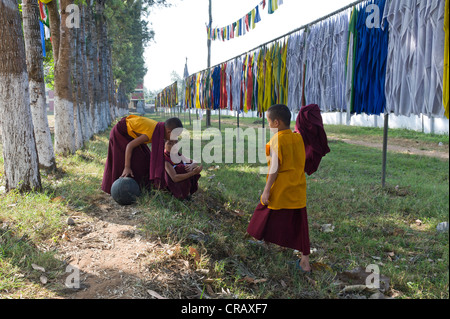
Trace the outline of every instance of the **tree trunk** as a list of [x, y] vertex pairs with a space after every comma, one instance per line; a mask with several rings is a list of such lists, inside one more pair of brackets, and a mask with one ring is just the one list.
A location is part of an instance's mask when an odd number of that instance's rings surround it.
[[117, 108], [117, 105], [115, 95], [115, 87], [113, 74], [112, 63], [112, 48], [109, 42], [108, 44], [108, 57], [107, 61], [108, 77], [108, 98], [111, 112], [111, 116], [109, 124], [119, 116]]
[[[66, 19], [69, 15], [65, 10], [69, 4], [73, 4], [73, 0], [61, 0], [61, 22], [58, 27], [53, 24], [59, 24], [59, 19], [50, 19], [51, 26], [51, 30], [60, 29], [59, 48], [56, 45], [57, 42], [55, 34], [52, 34], [54, 52], [57, 51], [57, 59], [55, 59], [55, 72], [54, 76], [55, 86], [55, 96], [54, 100], [55, 114], [55, 153], [64, 155], [73, 154], [75, 151], [75, 137], [74, 120], [73, 99], [70, 74], [70, 56], [71, 52], [70, 43], [71, 39], [69, 29], [66, 23]], [[48, 6], [50, 18], [58, 15], [54, 13], [57, 9], [56, 5]]]
[[100, 132], [101, 130], [99, 94], [99, 77], [97, 41], [97, 33], [94, 14], [93, 12], [94, 4], [94, 0], [91, 0], [86, 9], [86, 24], [87, 32], [86, 45], [88, 64], [89, 88], [90, 110], [93, 121], [93, 133], [96, 134]]
[[74, 122], [75, 138], [75, 149], [77, 150], [82, 148], [83, 144], [83, 140], [81, 112], [83, 102], [80, 97], [81, 94], [80, 89], [80, 69], [78, 52], [79, 44], [79, 30], [76, 28], [69, 29], [70, 35], [71, 41], [70, 39], [71, 53], [70, 62], [71, 68], [70, 72], [71, 74], [71, 78], [73, 101]]
[[109, 112], [109, 106], [107, 94], [108, 90], [108, 86], [107, 81], [108, 81], [107, 72], [107, 48], [106, 43], [107, 39], [106, 28], [106, 23], [104, 13], [105, 0], [97, 0], [96, 3], [97, 28], [98, 44], [99, 75], [100, 87], [100, 99], [99, 99], [101, 107], [101, 131], [105, 130], [108, 126]]
[[2, 133], [3, 155], [7, 190], [16, 189], [24, 191], [41, 189], [41, 182], [38, 164], [38, 157], [35, 140], [30, 104], [30, 100], [26, 62], [25, 47], [19, 10], [17, 0], [0, 0], [0, 87], [0, 106]]
[[80, 33], [80, 60], [81, 69], [80, 67], [81, 77], [81, 98], [84, 102], [83, 110], [82, 110], [83, 139], [84, 141], [88, 141], [93, 135], [92, 131], [92, 127], [93, 119], [90, 112], [90, 104], [88, 90], [88, 80], [89, 82], [88, 73], [87, 57], [86, 48], [86, 24], [85, 13], [86, 9], [85, 5], [81, 5], [80, 12], [81, 16]]
[[39, 157], [39, 164], [41, 168], [48, 170], [52, 170], [56, 169], [56, 164], [50, 130], [47, 117], [45, 93], [45, 87], [43, 67], [42, 51], [39, 20], [39, 11], [38, 0], [22, 0], [23, 25], [29, 83], [30, 101], [30, 105], [34, 127], [34, 132], [36, 141], [36, 145]]

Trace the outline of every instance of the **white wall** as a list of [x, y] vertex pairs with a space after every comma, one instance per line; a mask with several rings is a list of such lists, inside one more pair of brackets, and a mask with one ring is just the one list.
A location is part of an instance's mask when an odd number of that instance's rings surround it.
[[[389, 118], [389, 128], [396, 129], [407, 129], [425, 133], [431, 133], [445, 135], [449, 135], [449, 119], [445, 118], [437, 118], [420, 115], [421, 116], [413, 115], [409, 117], [403, 116], [398, 116], [391, 114]], [[349, 121], [347, 118], [347, 113], [335, 112], [323, 112], [322, 116], [324, 124], [337, 125], [344, 125], [368, 127], [373, 127], [384, 128], [384, 114], [380, 115], [381, 116], [363, 114], [355, 115], [351, 115]], [[251, 111], [246, 114], [241, 113], [240, 117], [249, 118], [249, 117], [256, 118], [258, 117], [256, 111]], [[236, 116], [236, 111], [222, 110], [220, 115]], [[295, 121], [298, 113], [292, 113], [292, 120]], [[219, 113], [216, 109], [211, 112], [212, 115], [218, 115]], [[191, 108], [191, 114], [196, 114], [196, 110]], [[207, 110], [203, 110], [204, 116]]]

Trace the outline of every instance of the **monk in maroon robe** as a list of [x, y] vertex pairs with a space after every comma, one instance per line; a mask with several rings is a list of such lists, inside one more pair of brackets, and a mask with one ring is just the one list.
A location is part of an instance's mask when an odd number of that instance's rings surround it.
[[[121, 119], [111, 130], [109, 142], [108, 153], [102, 183], [102, 190], [109, 194], [111, 193], [111, 186], [119, 177], [131, 177], [135, 179], [141, 187], [149, 189], [153, 186], [157, 188], [162, 188], [166, 187], [165, 180], [164, 153], [164, 141], [169, 139], [175, 133], [181, 134], [175, 129], [182, 128], [182, 122], [177, 118], [173, 118], [169, 119], [165, 122], [159, 122], [143, 117], [138, 117], [134, 115], [130, 115]], [[151, 143], [151, 151], [147, 144]]]
[[164, 154], [165, 164], [165, 176], [166, 188], [171, 192], [173, 196], [179, 199], [187, 199], [198, 190], [198, 181], [200, 177], [200, 173], [202, 170], [202, 166], [185, 157], [180, 153], [178, 153], [174, 147], [178, 141], [176, 140], [168, 140], [165, 144], [165, 150]]

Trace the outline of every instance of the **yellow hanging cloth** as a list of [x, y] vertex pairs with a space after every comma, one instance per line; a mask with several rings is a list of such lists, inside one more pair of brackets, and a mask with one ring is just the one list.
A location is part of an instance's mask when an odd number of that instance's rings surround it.
[[257, 76], [258, 88], [258, 110], [261, 114], [263, 112], [264, 100], [264, 94], [265, 86], [264, 88], [265, 70], [265, 57], [267, 53], [267, 51], [265, 48], [260, 51], [258, 59], [258, 72]]
[[287, 105], [287, 53], [287, 40], [283, 45], [281, 53], [281, 63], [280, 94], [280, 103], [286, 105]]
[[272, 104], [272, 78], [273, 80], [272, 73], [272, 63], [273, 59], [272, 55], [274, 50], [274, 46], [272, 46], [267, 53], [265, 58], [266, 62], [265, 81], [264, 85], [265, 85], [264, 99], [263, 108], [263, 112], [267, 111], [267, 110]]
[[201, 78], [200, 74], [197, 74], [196, 82], [196, 86], [195, 103], [196, 109], [200, 109], [201, 108], [200, 99], [200, 82]]

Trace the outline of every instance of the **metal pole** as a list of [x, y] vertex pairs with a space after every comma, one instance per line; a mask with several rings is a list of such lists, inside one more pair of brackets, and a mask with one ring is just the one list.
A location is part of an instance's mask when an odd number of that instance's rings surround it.
[[265, 128], [265, 113], [263, 110], [262, 117], [262, 128]]
[[[207, 68], [209, 69], [211, 65], [211, 40], [209, 36], [208, 35], [207, 45], [208, 49], [208, 53]], [[207, 109], [206, 114], [206, 127], [210, 127], [211, 125], [211, 110], [209, 109]], [[212, 5], [211, 0], [209, 0], [209, 28], [213, 27], [212, 26]]]
[[383, 144], [382, 167], [382, 185], [383, 189], [385, 187], [386, 177], [386, 173], [387, 153], [388, 133], [389, 117], [389, 113], [385, 113], [384, 126]]
[[237, 129], [238, 127], [237, 133], [238, 131], [237, 135], [238, 141], [239, 139], [239, 113], [240, 113], [238, 108], [237, 113]]

